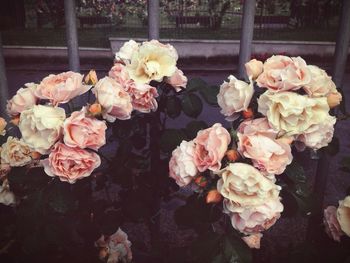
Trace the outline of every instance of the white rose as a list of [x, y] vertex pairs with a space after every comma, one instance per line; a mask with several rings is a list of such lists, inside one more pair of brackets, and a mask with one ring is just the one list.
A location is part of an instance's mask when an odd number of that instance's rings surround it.
[[340, 239], [343, 234], [341, 228], [337, 219], [337, 208], [334, 206], [329, 206], [325, 209], [324, 210], [324, 216], [323, 221], [327, 235], [334, 240], [340, 242]]
[[[231, 219], [231, 223], [234, 228], [239, 231], [246, 234], [254, 234], [268, 229], [279, 219], [280, 215], [283, 210], [283, 206], [279, 198], [273, 198], [269, 199], [265, 199], [261, 205], [253, 206], [244, 206], [242, 207], [227, 199], [225, 199], [223, 203], [224, 209], [224, 213], [228, 214]], [[246, 193], [249, 195], [249, 192]]]
[[96, 97], [98, 103], [103, 107], [102, 114], [103, 118], [110, 122], [114, 122], [117, 119], [123, 120], [130, 119], [132, 110], [133, 110], [132, 105], [132, 101], [130, 96], [122, 87], [122, 86], [113, 79], [109, 77], [104, 78], [100, 79], [92, 90]]
[[64, 109], [58, 107], [54, 107], [39, 105], [37, 105], [30, 109], [22, 112], [20, 119], [19, 128], [21, 132], [24, 142], [28, 144], [31, 148], [38, 152], [42, 154], [46, 154], [50, 148], [59, 138], [61, 134], [63, 123], [66, 117]]
[[120, 48], [119, 52], [116, 53], [115, 58], [117, 60], [127, 61], [130, 60], [134, 52], [138, 52], [137, 51], [139, 47], [139, 44], [133, 40], [129, 40], [129, 41], [124, 43], [124, 45]]
[[137, 83], [148, 83], [153, 80], [157, 81], [161, 81], [165, 77], [171, 77], [176, 70], [177, 57], [174, 57], [173, 51], [167, 47], [162, 45], [158, 42], [144, 42], [137, 52], [134, 52], [131, 58], [131, 62], [127, 66], [128, 71], [131, 79], [132, 79]]
[[300, 135], [298, 136], [296, 140], [301, 142], [305, 144], [305, 146], [312, 148], [312, 149], [317, 150], [328, 145], [332, 140], [334, 132], [334, 126], [336, 122], [336, 118], [332, 116], [329, 115], [323, 122], [310, 126], [307, 130]]
[[194, 162], [194, 157], [195, 145], [193, 141], [188, 142], [183, 140], [180, 145], [172, 152], [172, 156], [169, 163], [169, 173], [172, 178], [176, 180], [176, 183], [181, 187], [189, 184], [198, 173], [198, 170]]
[[221, 108], [221, 113], [227, 117], [227, 119], [232, 121], [238, 118], [238, 112], [242, 111], [247, 110], [254, 92], [253, 83], [247, 84], [246, 82], [238, 80], [233, 75], [228, 76], [229, 82], [225, 82], [220, 86], [220, 90], [218, 96], [217, 94], [218, 103]]
[[305, 84], [303, 88], [310, 97], [323, 97], [325, 96], [333, 90], [336, 89], [335, 83], [334, 83], [329, 75], [322, 69], [316, 66], [312, 65], [307, 65], [308, 68], [311, 73], [311, 80], [309, 83]]
[[271, 126], [278, 131], [282, 131], [290, 135], [300, 134], [307, 130], [311, 125], [321, 123], [329, 116], [329, 107], [326, 98], [308, 98], [307, 96], [303, 96], [293, 92], [288, 92], [274, 93], [267, 91], [258, 98], [258, 111], [266, 116]]
[[339, 201], [339, 206], [337, 210], [337, 219], [340, 225], [341, 229], [346, 235], [350, 237], [350, 196], [348, 196], [343, 200]]
[[245, 67], [248, 77], [252, 77], [250, 78], [255, 79], [263, 72], [263, 63], [261, 61], [254, 59], [251, 60], [245, 64]]
[[7, 110], [8, 114], [12, 117], [14, 117], [21, 113], [23, 111], [29, 109], [33, 106], [37, 104], [38, 99], [35, 95], [34, 93], [37, 86], [37, 84], [33, 83], [26, 83], [24, 88], [20, 88], [12, 98], [12, 99], [8, 101], [7, 106]]
[[24, 166], [28, 164], [32, 161], [31, 156], [31, 151], [28, 145], [21, 140], [17, 138], [9, 136], [7, 139], [7, 142], [2, 145], [1, 156], [1, 163], [9, 164], [12, 167], [19, 167]]
[[278, 198], [280, 187], [260, 173], [259, 170], [248, 164], [242, 163], [231, 163], [217, 173], [221, 178], [217, 183], [217, 188], [223, 197], [227, 199], [235, 205], [240, 207], [263, 205], [266, 201], [266, 200]]

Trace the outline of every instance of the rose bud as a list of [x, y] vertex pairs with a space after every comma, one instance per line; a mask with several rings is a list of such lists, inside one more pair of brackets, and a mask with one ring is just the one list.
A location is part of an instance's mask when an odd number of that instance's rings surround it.
[[209, 191], [206, 197], [206, 203], [219, 203], [223, 198], [221, 194], [215, 189]]
[[7, 123], [4, 118], [1, 118], [0, 116], [0, 135], [5, 135], [6, 131], [5, 129], [7, 124]]
[[95, 116], [100, 115], [102, 111], [102, 107], [99, 103], [95, 103], [91, 105], [90, 104], [89, 111], [93, 116]]
[[228, 150], [226, 153], [226, 158], [227, 156], [228, 160], [233, 162], [237, 161], [240, 157], [240, 156], [237, 150], [231, 149], [232, 150]]
[[337, 92], [333, 93], [330, 93], [327, 97], [327, 102], [330, 108], [333, 108], [339, 105], [342, 100], [342, 96], [341, 93]]
[[31, 152], [31, 157], [33, 160], [37, 160], [41, 158], [41, 154], [38, 152], [35, 151]]
[[254, 115], [253, 110], [250, 108], [249, 107], [246, 111], [242, 111], [244, 112], [242, 113], [244, 118], [247, 119], [249, 119], [253, 117]]
[[99, 257], [101, 260], [105, 259], [108, 255], [108, 248], [101, 248], [99, 252]]
[[194, 181], [198, 186], [203, 188], [206, 187], [207, 183], [208, 183], [206, 178], [203, 176], [198, 176]]
[[17, 116], [11, 119], [13, 120], [10, 121], [13, 125], [18, 126], [20, 119], [20, 115]]
[[95, 85], [98, 81], [98, 80], [95, 70], [90, 70], [88, 74], [85, 77], [84, 82], [89, 85]]
[[263, 63], [261, 61], [254, 59], [251, 60], [245, 64], [245, 66], [248, 77], [252, 77], [252, 79], [256, 79], [263, 71]]

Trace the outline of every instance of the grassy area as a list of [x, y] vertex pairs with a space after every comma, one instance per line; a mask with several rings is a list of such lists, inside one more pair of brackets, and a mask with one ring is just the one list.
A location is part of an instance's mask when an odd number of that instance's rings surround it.
[[[3, 40], [3, 45], [19, 45], [42, 46], [65, 46], [65, 32], [64, 28], [56, 29], [47, 29], [21, 29], [7, 30], [2, 32]], [[301, 29], [289, 29], [269, 29], [255, 30], [254, 39], [261, 40], [314, 41], [335, 41], [336, 37], [336, 31], [334, 28], [324, 29], [313, 29], [309, 28]], [[110, 47], [108, 37], [138, 38], [147, 37], [147, 27], [139, 27], [137, 28], [100, 28], [78, 29], [79, 45], [83, 47], [102, 47], [106, 48]], [[194, 28], [177, 29], [173, 28], [160, 30], [161, 38], [196, 39], [228, 40], [233, 39], [238, 40], [240, 36], [240, 30], [236, 28], [223, 28], [216, 30], [211, 30], [207, 28]]]

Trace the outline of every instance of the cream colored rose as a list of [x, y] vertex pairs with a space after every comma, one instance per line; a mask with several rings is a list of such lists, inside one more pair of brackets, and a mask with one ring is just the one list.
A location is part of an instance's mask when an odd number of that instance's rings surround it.
[[334, 126], [336, 122], [336, 118], [332, 116], [329, 115], [323, 122], [310, 126], [308, 129], [298, 136], [296, 140], [303, 143], [306, 146], [311, 148], [315, 150], [317, 150], [323, 147], [326, 147], [332, 140], [334, 132]]
[[0, 187], [0, 203], [5, 205], [8, 206], [12, 206], [16, 204], [16, 199], [14, 193], [10, 191], [10, 187], [9, 186], [8, 180], [6, 178]]
[[334, 108], [340, 104], [342, 100], [342, 96], [340, 92], [339, 92], [335, 89], [333, 89], [327, 96], [327, 102], [329, 106], [331, 109]]
[[4, 136], [6, 133], [6, 129], [7, 123], [4, 118], [0, 117], [0, 136]]
[[258, 100], [258, 111], [266, 116], [271, 126], [278, 131], [281, 131], [290, 135], [300, 134], [307, 130], [311, 125], [321, 123], [326, 120], [329, 115], [328, 113], [329, 109], [326, 98], [308, 98], [307, 96], [303, 96], [293, 92], [287, 92], [275, 93], [268, 91], [262, 94]]
[[225, 198], [236, 205], [241, 207], [261, 205], [265, 203], [266, 200], [275, 199], [279, 196], [280, 187], [260, 173], [259, 170], [248, 164], [242, 163], [231, 163], [217, 173], [221, 177], [217, 184], [217, 189], [223, 196]]
[[261, 61], [254, 59], [251, 60], [245, 64], [245, 67], [248, 77], [252, 77], [250, 78], [255, 79], [263, 72], [263, 63]]
[[116, 54], [115, 57], [116, 60], [121, 60], [125, 62], [131, 59], [131, 58], [133, 54], [134, 53], [138, 51], [140, 44], [139, 44], [133, 40], [129, 40], [129, 41], [124, 43], [123, 45]]
[[[264, 199], [262, 204], [254, 206], [240, 206], [232, 201], [225, 199], [223, 203], [224, 212], [230, 216], [232, 226], [237, 230], [245, 234], [255, 234], [266, 230], [270, 228], [279, 218], [283, 210], [283, 206], [278, 197], [276, 198], [268, 198]], [[247, 192], [247, 196], [252, 193]]]
[[339, 201], [339, 206], [337, 210], [337, 219], [340, 225], [341, 229], [346, 235], [350, 237], [350, 196], [348, 196], [343, 200]]
[[131, 96], [124, 90], [122, 86], [113, 79], [109, 77], [101, 78], [92, 90], [92, 91], [96, 97], [97, 101], [103, 108], [102, 113], [103, 118], [110, 122], [114, 122], [116, 119], [125, 120], [131, 118], [131, 113], [133, 109]]
[[226, 116], [230, 120], [232, 121], [238, 118], [240, 116], [236, 113], [247, 110], [254, 92], [253, 83], [247, 84], [246, 82], [238, 80], [233, 75], [228, 76], [229, 82], [225, 82], [220, 86], [220, 90], [217, 96], [218, 103], [221, 108], [221, 113]]
[[332, 80], [330, 76], [322, 69], [316, 66], [312, 65], [307, 66], [311, 74], [311, 81], [305, 85], [304, 86], [303, 88], [310, 97], [323, 97], [336, 88], [335, 84]]
[[42, 154], [46, 154], [50, 148], [60, 137], [62, 133], [62, 129], [63, 123], [66, 117], [64, 109], [58, 107], [54, 107], [39, 105], [37, 105], [30, 109], [22, 112], [20, 119], [19, 128], [21, 132], [23, 140], [27, 144], [33, 149], [38, 152]]
[[165, 77], [171, 77], [176, 70], [176, 63], [177, 59], [174, 55], [173, 51], [167, 47], [151, 42], [144, 42], [137, 52], [134, 52], [131, 58], [131, 62], [127, 66], [128, 71], [131, 79], [132, 79], [137, 83], [148, 83], [152, 80], [161, 81]]
[[301, 57], [290, 57], [279, 55], [273, 56], [266, 60], [263, 67], [263, 73], [259, 75], [256, 81], [258, 86], [264, 88], [277, 92], [282, 91], [296, 90], [301, 88], [309, 83], [311, 79], [311, 75], [306, 63]]
[[37, 86], [37, 84], [33, 83], [26, 83], [24, 88], [20, 88], [7, 104], [7, 110], [8, 114], [12, 117], [14, 117], [18, 115], [23, 111], [29, 109], [33, 106], [37, 104], [38, 100], [34, 93]]
[[21, 140], [17, 138], [10, 136], [7, 138], [7, 142], [2, 145], [1, 158], [1, 163], [5, 163], [10, 165], [12, 167], [19, 167], [24, 166], [30, 163], [32, 159], [31, 156], [31, 151], [28, 145]]

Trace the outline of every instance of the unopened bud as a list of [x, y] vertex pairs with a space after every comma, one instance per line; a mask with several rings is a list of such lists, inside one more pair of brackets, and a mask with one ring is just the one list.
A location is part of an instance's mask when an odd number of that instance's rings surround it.
[[89, 85], [95, 85], [98, 81], [98, 80], [95, 70], [90, 70], [88, 74], [85, 77], [84, 82]]
[[228, 150], [226, 153], [226, 156], [228, 160], [233, 162], [237, 161], [240, 157], [240, 156], [237, 150], [230, 149], [232, 150]]
[[219, 203], [223, 198], [221, 194], [215, 189], [209, 191], [206, 197], [206, 203]]
[[37, 160], [41, 158], [41, 154], [38, 152], [35, 151], [31, 152], [31, 157], [33, 160]]
[[203, 188], [206, 187], [207, 183], [208, 183], [206, 178], [203, 176], [198, 176], [194, 181], [198, 186]]
[[244, 118], [247, 119], [251, 119], [254, 115], [253, 110], [250, 108], [249, 107], [246, 111], [242, 111], [244, 112], [242, 113]]
[[102, 107], [99, 103], [95, 103], [89, 106], [89, 112], [94, 116], [100, 115], [102, 111]]

